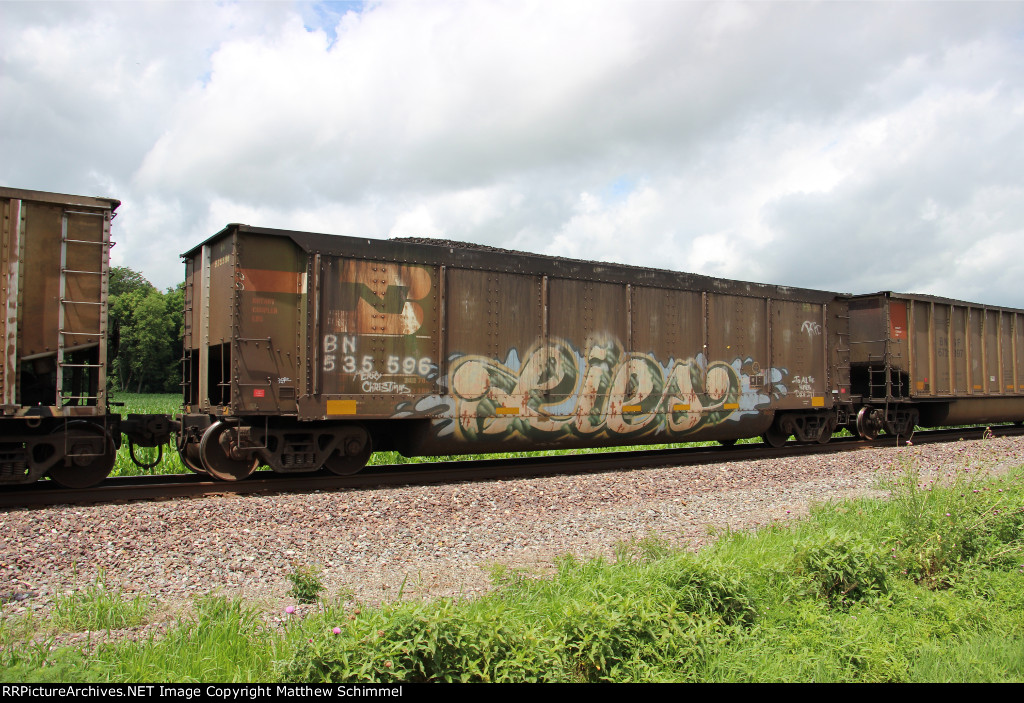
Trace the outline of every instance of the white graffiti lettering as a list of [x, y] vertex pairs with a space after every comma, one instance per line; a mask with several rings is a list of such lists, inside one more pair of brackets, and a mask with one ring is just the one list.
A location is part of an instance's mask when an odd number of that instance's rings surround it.
[[810, 376], [794, 376], [792, 379], [792, 383], [795, 387], [793, 393], [794, 397], [805, 398], [812, 397], [814, 394], [813, 388], [814, 384], [814, 377]]
[[809, 320], [803, 322], [801, 328], [801, 332], [806, 332], [809, 337], [818, 336], [821, 334], [821, 327], [820, 323]]

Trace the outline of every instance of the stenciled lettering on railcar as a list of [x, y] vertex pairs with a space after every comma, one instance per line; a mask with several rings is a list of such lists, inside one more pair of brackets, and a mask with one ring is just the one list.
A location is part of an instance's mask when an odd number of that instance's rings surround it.
[[381, 360], [374, 354], [357, 354], [359, 337], [352, 335], [339, 336], [332, 334], [325, 334], [323, 340], [322, 370], [329, 373], [338, 372], [349, 375], [363, 393], [379, 393], [408, 394], [412, 392], [406, 383], [395, 379], [399, 378], [408, 381], [411, 377], [429, 379], [436, 375], [436, 366], [429, 357], [386, 355]]

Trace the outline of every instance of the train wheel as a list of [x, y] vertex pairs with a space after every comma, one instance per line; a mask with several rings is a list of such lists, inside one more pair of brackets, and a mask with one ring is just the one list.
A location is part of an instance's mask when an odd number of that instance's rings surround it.
[[193, 472], [199, 474], [207, 474], [207, 470], [203, 467], [200, 455], [200, 446], [193, 442], [187, 442], [183, 448], [178, 449], [179, 456], [184, 466]]
[[782, 447], [787, 441], [789, 437], [789, 434], [784, 434], [782, 430], [781, 431], [774, 422], [762, 436], [762, 439], [765, 443], [774, 448]]
[[737, 443], [737, 439], [718, 439], [718, 443], [723, 446], [733, 446]]
[[[68, 427], [65, 437], [66, 455], [59, 460], [49, 469], [48, 474], [51, 480], [63, 487], [71, 489], [81, 489], [93, 486], [103, 481], [110, 473], [114, 465], [116, 457], [116, 448], [110, 434], [97, 425], [88, 422], [73, 423]], [[70, 465], [65, 464], [65, 457], [70, 457]], [[100, 440], [104, 449], [98, 453]], [[62, 428], [56, 432], [63, 432]]]
[[255, 457], [247, 458], [239, 452], [236, 428], [221, 422], [216, 422], [205, 431], [199, 446], [199, 457], [207, 473], [216, 478], [226, 481], [238, 481], [249, 477], [259, 465], [259, 459]]
[[361, 427], [352, 427], [345, 430], [343, 439], [339, 442], [339, 446], [325, 462], [325, 467], [334, 474], [341, 475], [349, 475], [354, 474], [364, 468], [372, 452], [372, 442], [366, 430]]
[[817, 440], [818, 444], [827, 444], [832, 438], [836, 425], [834, 419], [828, 419], [825, 423]]
[[870, 441], [876, 439], [880, 431], [880, 424], [873, 415], [874, 411], [870, 406], [865, 406], [860, 409], [857, 415], [856, 426], [859, 435], [863, 438]]

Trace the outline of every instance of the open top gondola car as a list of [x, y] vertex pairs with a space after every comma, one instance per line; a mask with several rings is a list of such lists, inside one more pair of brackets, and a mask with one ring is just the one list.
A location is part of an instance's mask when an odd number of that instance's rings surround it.
[[0, 386], [3, 396], [3, 415], [0, 419], [0, 483], [32, 482], [45, 474], [71, 488], [98, 482], [110, 472], [116, 451], [117, 419], [108, 415], [106, 398], [107, 282], [111, 219], [120, 203], [116, 200], [0, 188], [3, 222], [2, 267], [0, 289], [6, 308], [3, 320], [4, 348]]
[[857, 406], [856, 431], [870, 440], [883, 431], [909, 437], [915, 425], [926, 427], [1024, 421], [1024, 311], [969, 303], [932, 296], [886, 292], [850, 297], [851, 363], [852, 393]]
[[761, 435], [774, 445], [795, 434], [799, 439], [826, 441], [849, 414], [849, 323], [845, 300], [827, 292], [730, 281], [689, 274], [548, 257], [453, 244], [374, 240], [231, 225], [187, 253], [183, 427], [178, 449], [191, 468], [228, 480], [244, 478], [262, 463], [280, 472], [314, 470], [324, 465], [339, 474], [360, 470], [372, 450], [398, 450], [408, 455], [466, 453], [701, 440], [729, 441]]
[[3, 399], [0, 417], [0, 484], [30, 483], [46, 476], [66, 487], [79, 488], [96, 484], [111, 472], [123, 431], [134, 443], [156, 447], [168, 440], [172, 422], [168, 416], [129, 416], [129, 421], [109, 412], [107, 394], [108, 283], [111, 222], [120, 203], [116, 200], [0, 187], [0, 211], [2, 215], [2, 254], [0, 258], [0, 297], [5, 307], [2, 328], [4, 342], [0, 355], [0, 390]]

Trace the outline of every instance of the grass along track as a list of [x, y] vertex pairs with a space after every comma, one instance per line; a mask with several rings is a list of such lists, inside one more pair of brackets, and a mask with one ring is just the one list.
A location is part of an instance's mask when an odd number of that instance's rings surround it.
[[[891, 499], [843, 501], [814, 508], [807, 519], [749, 532], [728, 530], [696, 555], [653, 537], [618, 543], [613, 558], [560, 557], [548, 577], [497, 566], [489, 572], [495, 590], [477, 598], [402, 599], [370, 605], [344, 593], [328, 598], [315, 571], [290, 571], [294, 587], [302, 574], [316, 604], [298, 607], [280, 602], [272, 607], [218, 594], [201, 593], [173, 621], [157, 620], [156, 603], [146, 594], [132, 596], [107, 583], [103, 570], [86, 588], [57, 594], [49, 617], [6, 609], [0, 621], [0, 682], [233, 682], [600, 681], [829, 681], [862, 682], [1024, 681], [1024, 498], [1020, 468], [1000, 477], [982, 476], [974, 459], [930, 480], [912, 463], [882, 482]], [[147, 623], [157, 627], [140, 637], [124, 637]]]

